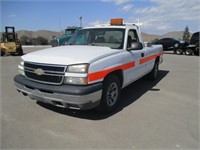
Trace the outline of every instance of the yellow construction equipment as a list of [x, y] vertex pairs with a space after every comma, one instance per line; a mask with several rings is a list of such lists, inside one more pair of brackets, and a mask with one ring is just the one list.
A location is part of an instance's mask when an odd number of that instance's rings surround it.
[[2, 34], [0, 46], [1, 56], [5, 55], [9, 53], [12, 55], [17, 55], [15, 54], [22, 55], [23, 55], [23, 51], [21, 43], [17, 36], [17, 33], [15, 33], [15, 28], [13, 27], [5, 27], [5, 32], [3, 33]]

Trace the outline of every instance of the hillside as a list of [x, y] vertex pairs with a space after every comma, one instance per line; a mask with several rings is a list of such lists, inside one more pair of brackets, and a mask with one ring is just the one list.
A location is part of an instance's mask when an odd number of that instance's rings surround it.
[[34, 31], [20, 30], [21, 31], [17, 31], [18, 36], [19, 38], [24, 35], [26, 35], [28, 37], [34, 38], [40, 36], [44, 37], [44, 38], [48, 39], [52, 36], [57, 36], [61, 34], [62, 33], [54, 31], [42, 30]]
[[169, 32], [165, 34], [161, 35], [152, 34], [142, 33], [143, 40], [146, 41], [150, 42], [151, 41], [155, 39], [167, 38], [171, 38], [182, 39], [183, 33], [185, 31], [172, 31], [174, 32]]
[[162, 35], [161, 38], [171, 37], [179, 39], [181, 39], [183, 35], [184, 31], [172, 31], [174, 32], [169, 32], [165, 34]]
[[149, 42], [155, 39], [159, 39], [160, 38], [159, 35], [154, 34], [150, 34], [144, 33], [142, 31], [142, 36], [143, 40]]
[[[33, 38], [36, 37], [41, 36], [47, 39], [48, 39], [52, 36], [56, 36], [61, 35], [61, 32], [51, 31], [45, 30], [31, 31], [23, 30], [19, 30], [21, 31], [17, 31], [17, 32], [19, 38], [24, 35], [27, 35], [25, 36]], [[155, 39], [165, 38], [166, 37], [170, 37], [174, 38], [181, 39], [183, 34], [183, 31], [172, 31], [174, 32], [170, 32], [162, 35], [150, 34], [146, 33], [142, 33], [143, 40], [145, 41], [149, 41], [149, 42]]]

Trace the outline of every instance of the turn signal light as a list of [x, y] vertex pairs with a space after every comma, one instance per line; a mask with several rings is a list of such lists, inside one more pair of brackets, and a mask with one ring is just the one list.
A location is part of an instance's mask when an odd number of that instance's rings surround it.
[[123, 19], [121, 18], [114, 18], [116, 19], [111, 19], [110, 22], [111, 25], [123, 25]]

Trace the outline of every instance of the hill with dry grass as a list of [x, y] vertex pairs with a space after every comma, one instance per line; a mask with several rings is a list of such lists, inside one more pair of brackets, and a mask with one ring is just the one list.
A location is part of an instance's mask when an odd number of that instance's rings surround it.
[[52, 36], [56, 36], [61, 35], [61, 32], [51, 31], [45, 30], [31, 31], [23, 30], [19, 30], [21, 31], [17, 31], [18, 36], [19, 38], [24, 35], [31, 38], [35, 38], [39, 36], [41, 36], [47, 39], [48, 39]]

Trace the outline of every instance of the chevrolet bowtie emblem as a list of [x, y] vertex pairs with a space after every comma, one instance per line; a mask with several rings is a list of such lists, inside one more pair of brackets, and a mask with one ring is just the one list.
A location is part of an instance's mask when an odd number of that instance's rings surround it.
[[38, 75], [43, 75], [44, 73], [44, 72], [41, 68], [37, 68], [39, 69], [34, 70], [34, 73]]

